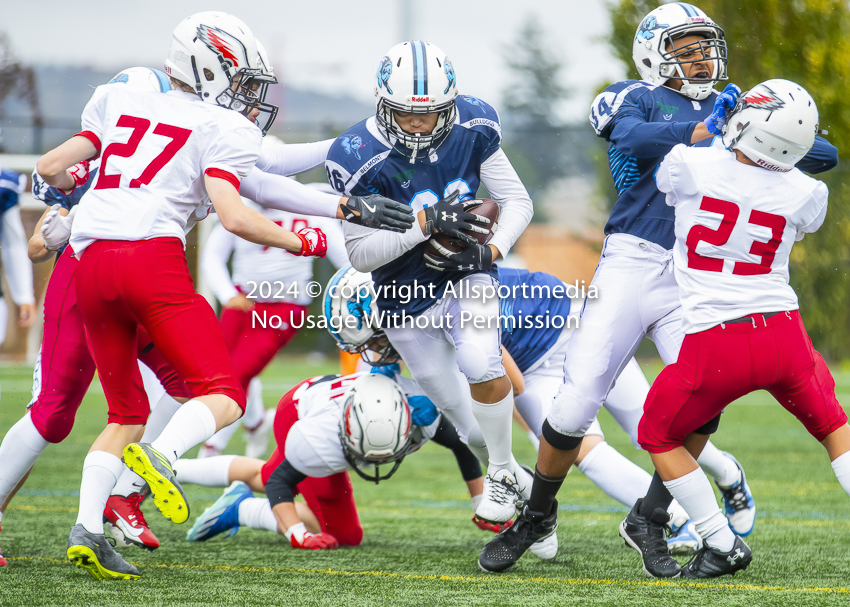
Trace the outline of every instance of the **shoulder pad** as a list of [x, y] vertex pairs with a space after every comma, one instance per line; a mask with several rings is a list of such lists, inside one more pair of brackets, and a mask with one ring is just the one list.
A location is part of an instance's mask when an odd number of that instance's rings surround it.
[[382, 163], [390, 153], [390, 149], [367, 128], [368, 119], [340, 134], [331, 146], [325, 164], [329, 174], [332, 186], [339, 194], [350, 194], [353, 189], [364, 175], [376, 166]]
[[590, 121], [597, 135], [601, 137], [626, 99], [634, 102], [647, 92], [655, 89], [657, 86], [648, 82], [631, 80], [617, 83], [609, 86], [595, 98], [591, 106]]
[[479, 98], [467, 95], [462, 95], [457, 98], [456, 103], [458, 115], [458, 124], [464, 128], [484, 131], [491, 128], [499, 139], [501, 139], [501, 129], [500, 118], [497, 111], [491, 106]]

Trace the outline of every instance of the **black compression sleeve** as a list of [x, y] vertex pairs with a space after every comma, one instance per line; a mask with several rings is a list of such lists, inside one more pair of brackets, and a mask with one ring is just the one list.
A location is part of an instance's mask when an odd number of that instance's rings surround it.
[[298, 471], [285, 459], [275, 470], [269, 478], [265, 486], [266, 494], [272, 507], [280, 503], [288, 502], [292, 502], [294, 498], [295, 489], [298, 484], [307, 478], [307, 476]]
[[460, 469], [463, 478], [465, 482], [477, 479], [482, 477], [482, 473], [480, 464], [478, 460], [468, 447], [468, 446], [461, 441], [456, 430], [449, 420], [443, 415], [435, 435], [432, 440], [436, 443], [449, 449], [454, 453]]

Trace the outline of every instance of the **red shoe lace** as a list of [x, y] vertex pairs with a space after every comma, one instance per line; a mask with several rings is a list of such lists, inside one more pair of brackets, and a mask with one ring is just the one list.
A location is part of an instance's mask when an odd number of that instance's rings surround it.
[[142, 493], [135, 493], [125, 498], [132, 504], [132, 509], [128, 517], [131, 523], [148, 528], [149, 527], [140, 506], [144, 496]]

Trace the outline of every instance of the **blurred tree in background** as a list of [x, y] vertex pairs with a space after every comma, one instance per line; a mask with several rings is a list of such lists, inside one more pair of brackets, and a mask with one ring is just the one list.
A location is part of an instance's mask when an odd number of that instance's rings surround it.
[[[795, 246], [791, 258], [791, 283], [799, 295], [802, 314], [816, 347], [830, 358], [850, 358], [850, 185], [847, 181], [848, 136], [850, 123], [850, 11], [846, 2], [837, 0], [764, 0], [754, 3], [737, 0], [703, 0], [697, 5], [725, 30], [729, 57], [729, 79], [745, 91], [761, 81], [773, 78], [783, 78], [797, 82], [806, 88], [818, 104], [821, 128], [829, 131], [828, 140], [837, 147], [842, 160], [835, 170], [816, 176], [830, 187], [830, 204], [825, 223], [817, 233], [809, 236]], [[639, 78], [632, 60], [632, 44], [637, 26], [644, 15], [662, 3], [643, 0], [621, 0], [611, 5], [612, 28], [611, 45], [628, 70], [630, 78]]]

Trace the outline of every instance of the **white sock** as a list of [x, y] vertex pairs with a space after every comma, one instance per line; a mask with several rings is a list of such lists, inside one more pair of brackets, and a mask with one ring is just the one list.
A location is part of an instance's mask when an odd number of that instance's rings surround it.
[[483, 498], [483, 494], [484, 493], [473, 496], [471, 496], [471, 503], [473, 512], [475, 512], [478, 506], [482, 500]]
[[164, 394], [153, 408], [146, 425], [145, 430], [140, 442], [145, 443], [151, 443], [159, 436], [182, 405], [168, 394]]
[[597, 487], [610, 497], [630, 508], [634, 505], [638, 499], [646, 495], [650, 485], [652, 477], [644, 470], [626, 458], [604, 440], [585, 455], [578, 467]]
[[41, 436], [32, 421], [30, 411], [10, 428], [0, 445], [0, 506], [4, 503], [17, 485], [30, 469], [49, 443]]
[[527, 433], [528, 438], [534, 447], [536, 451], [540, 451], [539, 450], [540, 439], [534, 431], [530, 430]]
[[238, 515], [239, 525], [257, 529], [265, 529], [276, 533], [278, 528], [277, 521], [273, 513], [272, 508], [268, 499], [264, 497], [262, 498], [247, 498], [239, 504]]
[[741, 480], [740, 470], [731, 459], [722, 452], [709, 440], [697, 460], [698, 464], [723, 488], [728, 488]]
[[258, 376], [250, 381], [246, 397], [246, 409], [242, 419], [244, 427], [253, 429], [263, 423], [266, 411], [262, 396], [263, 390], [262, 383]]
[[140, 476], [130, 470], [126, 466], [121, 473], [110, 495], [128, 497], [133, 494], [139, 493], [144, 490], [146, 483]]
[[831, 464], [838, 480], [844, 490], [850, 495], [850, 452], [846, 452], [831, 462]]
[[500, 402], [490, 404], [480, 403], [472, 398], [472, 409], [479, 426], [488, 450], [489, 458], [488, 473], [492, 473], [502, 468], [507, 468], [511, 466], [512, 458], [512, 452], [513, 398], [513, 394], [511, 390]]
[[79, 510], [76, 524], [82, 524], [91, 534], [104, 534], [103, 515], [107, 500], [114, 486], [124, 467], [123, 461], [116, 456], [103, 451], [92, 451], [85, 457], [80, 492]]
[[701, 537], [711, 547], [724, 552], [730, 551], [734, 545], [735, 537], [728, 524], [727, 520], [720, 510], [709, 480], [702, 469], [698, 468], [692, 472], [671, 481], [665, 481], [664, 484], [675, 499], [679, 502], [689, 515]]
[[216, 421], [211, 411], [204, 403], [193, 399], [182, 405], [158, 437], [150, 445], [165, 456], [172, 465], [178, 459], [192, 447], [207, 440], [212, 437], [216, 430]]
[[174, 470], [178, 480], [181, 484], [186, 483], [216, 487], [225, 487], [230, 484], [229, 475], [229, 469], [237, 455], [223, 455], [200, 459], [181, 459], [174, 463]]

